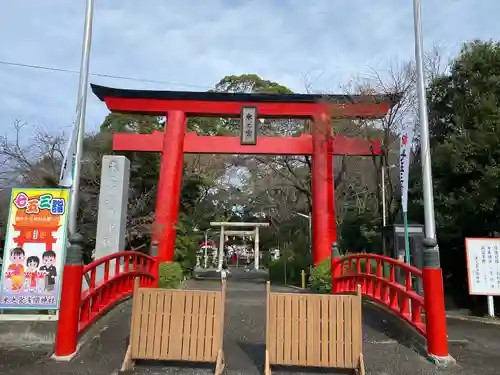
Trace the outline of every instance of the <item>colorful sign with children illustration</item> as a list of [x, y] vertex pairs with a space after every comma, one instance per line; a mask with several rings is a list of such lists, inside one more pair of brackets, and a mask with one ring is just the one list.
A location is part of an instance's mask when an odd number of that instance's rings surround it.
[[0, 296], [0, 309], [41, 309], [46, 310], [58, 308], [60, 287], [66, 248], [67, 214], [69, 191], [64, 189], [13, 189], [4, 249]]

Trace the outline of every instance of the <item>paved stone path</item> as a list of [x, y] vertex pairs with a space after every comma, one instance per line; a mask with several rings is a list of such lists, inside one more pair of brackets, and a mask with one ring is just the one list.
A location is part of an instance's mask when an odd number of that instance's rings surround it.
[[[445, 370], [439, 370], [414, 350], [422, 343], [400, 325], [393, 325], [394, 318], [385, 312], [365, 303], [364, 312], [364, 350], [367, 374], [374, 375], [428, 375], [439, 374], [462, 375], [493, 375], [499, 373], [500, 363], [500, 327], [496, 326], [452, 320], [448, 322], [451, 341], [451, 352], [459, 362], [458, 366]], [[0, 344], [0, 374], [33, 375], [106, 375], [117, 374], [122, 362], [128, 340], [130, 317], [130, 300], [117, 308], [109, 315], [100, 320], [93, 335], [74, 360], [69, 363], [57, 363], [48, 358], [51, 348], [40, 346], [17, 348], [5, 348]], [[263, 374], [265, 325], [265, 284], [252, 281], [242, 281], [232, 278], [228, 283], [225, 336], [224, 346], [227, 364], [226, 374], [240, 374], [244, 375]], [[177, 366], [151, 362], [139, 362], [132, 374], [139, 375], [174, 374], [213, 374], [213, 367], [194, 368], [189, 364]], [[187, 287], [198, 289], [219, 289], [220, 283], [213, 281], [190, 281]], [[272, 374], [314, 374], [319, 372], [307, 372], [302, 370], [286, 371], [279, 370]], [[274, 287], [275, 291], [291, 291], [287, 288]], [[336, 374], [332, 370], [318, 373]]]
[[[445, 370], [439, 370], [417, 352], [423, 343], [402, 324], [393, 316], [369, 304], [364, 305], [364, 351], [367, 373], [373, 375], [431, 375], [436, 374], [471, 375], [475, 374], [488, 375], [498, 374], [499, 362], [489, 364], [493, 351], [484, 351], [484, 342], [471, 344], [475, 336], [476, 327], [464, 322], [450, 322], [450, 328], [454, 331], [451, 340], [457, 340], [452, 345], [453, 352], [465, 367], [459, 366]], [[265, 284], [238, 280], [234, 278], [228, 281], [224, 346], [227, 365], [226, 374], [263, 374], [265, 355]], [[134, 372], [138, 375], [183, 374], [212, 374], [212, 368], [171, 367], [150, 362], [139, 364]], [[188, 287], [195, 289], [218, 289], [221, 283], [214, 281], [192, 281]], [[273, 370], [273, 374], [316, 374], [320, 373], [343, 374], [329, 370], [322, 372], [313, 372], [296, 369], [292, 371]], [[490, 332], [491, 328], [482, 326], [481, 339], [489, 331], [492, 344], [495, 334]], [[470, 361], [469, 358], [477, 353], [485, 353], [477, 360]], [[273, 291], [283, 291], [290, 292], [291, 288], [273, 287]], [[471, 333], [465, 338], [462, 331], [471, 329]], [[493, 327], [493, 331], [500, 337], [500, 329]], [[484, 361], [489, 363], [478, 367]], [[496, 348], [500, 348], [500, 342]]]

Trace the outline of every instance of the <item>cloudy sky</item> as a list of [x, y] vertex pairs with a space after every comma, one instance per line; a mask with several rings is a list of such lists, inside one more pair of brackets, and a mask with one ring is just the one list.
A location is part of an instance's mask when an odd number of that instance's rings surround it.
[[[91, 82], [114, 87], [198, 91], [210, 89], [223, 75], [253, 73], [286, 85], [298, 92], [304, 91], [304, 76], [308, 76], [314, 91], [333, 91], [352, 76], [366, 72], [373, 68], [383, 70], [391, 60], [407, 60], [413, 57], [413, 24], [411, 0], [109, 0], [96, 0], [90, 69], [92, 73], [143, 79], [143, 82], [94, 76], [89, 77]], [[74, 119], [78, 74], [13, 66], [8, 63], [33, 65], [75, 71], [79, 69], [85, 6], [85, 0], [1, 1], [0, 10], [0, 133], [5, 134], [16, 119], [26, 121], [31, 125], [56, 130], [70, 127]], [[439, 45], [446, 58], [456, 54], [462, 42], [471, 39], [500, 39], [500, 29], [497, 25], [500, 6], [499, 0], [423, 0], [423, 25], [425, 46]], [[106, 115], [106, 107], [89, 94], [87, 124], [88, 130], [95, 130]]]

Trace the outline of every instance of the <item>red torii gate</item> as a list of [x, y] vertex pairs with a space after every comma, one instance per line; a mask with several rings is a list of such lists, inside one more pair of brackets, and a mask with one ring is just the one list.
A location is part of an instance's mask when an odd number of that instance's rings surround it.
[[[113, 112], [128, 112], [167, 116], [166, 131], [149, 134], [122, 133], [113, 135], [113, 151], [138, 151], [162, 153], [156, 205], [156, 228], [160, 228], [154, 237], [159, 240], [158, 255], [160, 261], [173, 261], [182, 176], [184, 153], [294, 155], [312, 155], [312, 192], [313, 262], [315, 266], [331, 255], [331, 244], [336, 241], [336, 231], [333, 172], [333, 155], [378, 155], [381, 151], [379, 141], [369, 141], [341, 136], [332, 136], [331, 125], [332, 114], [335, 118], [383, 118], [399, 99], [392, 96], [368, 96], [285, 94], [245, 94], [205, 92], [159, 91], [120, 89], [91, 85], [93, 93]], [[239, 117], [244, 107], [254, 107], [259, 118], [314, 118], [312, 134], [303, 134], [298, 137], [257, 137], [254, 145], [242, 144], [239, 136], [200, 136], [193, 132], [187, 132], [187, 117]]]

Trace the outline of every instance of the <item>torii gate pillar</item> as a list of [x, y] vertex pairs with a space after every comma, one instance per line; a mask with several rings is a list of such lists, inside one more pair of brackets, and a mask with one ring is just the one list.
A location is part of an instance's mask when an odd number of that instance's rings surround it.
[[315, 266], [330, 257], [331, 247], [332, 242], [336, 241], [336, 221], [334, 191], [332, 143], [331, 128], [331, 118], [328, 112], [320, 112], [315, 116], [312, 131], [312, 198], [312, 221], [313, 257], [312, 261]]
[[172, 262], [174, 257], [176, 230], [180, 200], [180, 196], [182, 181], [184, 146], [187, 119], [184, 112], [172, 110], [167, 113], [167, 123], [164, 137], [163, 138], [163, 148], [157, 193], [156, 207], [155, 230], [153, 234], [154, 239], [158, 240], [158, 252], [161, 262]]

